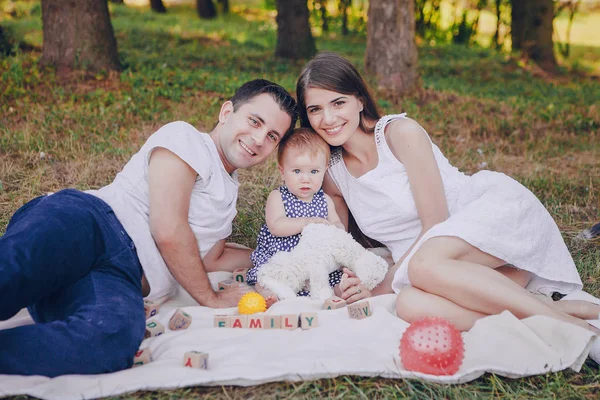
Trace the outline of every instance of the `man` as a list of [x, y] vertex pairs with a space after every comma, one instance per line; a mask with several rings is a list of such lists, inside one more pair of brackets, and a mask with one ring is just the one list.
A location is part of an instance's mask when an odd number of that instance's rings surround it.
[[237, 169], [249, 167], [263, 162], [296, 122], [296, 102], [282, 87], [265, 80], [253, 80], [241, 86], [232, 98], [221, 106], [218, 123], [208, 135], [183, 122], [176, 122], [166, 125], [153, 134], [116, 177], [113, 183], [97, 191], [81, 192], [70, 189], [34, 199], [16, 211], [0, 241], [0, 320], [9, 319], [23, 307], [27, 307], [36, 324], [0, 331], [0, 374], [15, 374], [55, 376], [66, 374], [92, 374], [116, 371], [129, 367], [145, 333], [144, 295], [152, 299], [170, 294], [179, 283], [199, 304], [211, 307], [234, 307], [243, 293], [242, 288], [214, 293], [206, 272], [250, 266], [249, 249], [224, 243], [231, 232], [238, 192]]

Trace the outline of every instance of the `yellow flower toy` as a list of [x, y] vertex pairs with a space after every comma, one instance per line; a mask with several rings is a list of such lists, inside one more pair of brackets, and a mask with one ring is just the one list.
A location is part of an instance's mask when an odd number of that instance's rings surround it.
[[254, 292], [250, 292], [243, 295], [238, 304], [238, 309], [240, 314], [252, 314], [266, 311], [267, 307], [266, 302], [263, 296], [258, 293]]

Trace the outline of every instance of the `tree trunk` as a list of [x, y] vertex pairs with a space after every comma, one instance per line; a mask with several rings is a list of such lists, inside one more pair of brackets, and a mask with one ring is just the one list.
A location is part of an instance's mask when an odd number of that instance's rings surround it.
[[12, 46], [11, 42], [4, 33], [4, 29], [0, 26], [0, 56], [7, 56], [11, 54], [12, 50]]
[[526, 6], [524, 1], [518, 0], [511, 0], [511, 32], [512, 50], [521, 50], [524, 39], [526, 14]]
[[347, 36], [349, 34], [348, 21], [348, 10], [351, 5], [351, 0], [340, 0], [339, 6], [339, 10], [341, 14], [342, 18], [342, 22], [341, 31], [343, 36]]
[[316, 53], [316, 49], [309, 22], [309, 12], [307, 4], [307, 0], [276, 0], [277, 15], [276, 20], [278, 28], [277, 33], [277, 42], [275, 56], [294, 59], [301, 59], [308, 58]]
[[322, 29], [323, 32], [328, 32], [329, 30], [329, 19], [327, 11], [327, 0], [316, 0], [318, 1], [314, 1], [314, 5], [319, 5], [319, 10], [321, 15]]
[[106, 0], [42, 0], [43, 44], [42, 63], [53, 65], [60, 69], [87, 68], [93, 70], [120, 70], [116, 41], [112, 25], [109, 17], [108, 4]]
[[212, 0], [197, 0], [197, 12], [200, 18], [205, 19], [211, 19], [217, 17], [217, 12], [214, 4]]
[[502, 0], [495, 0], [495, 4], [496, 18], [497, 18], [495, 32], [492, 41], [492, 45], [494, 48], [499, 49], [500, 47], [500, 38], [501, 16], [501, 6]]
[[[553, 30], [554, 8], [553, 0], [531, 0], [524, 2], [517, 0], [512, 0], [512, 8], [511, 36], [513, 39], [513, 49], [520, 49], [527, 56], [533, 60], [545, 70], [554, 70], [557, 65], [556, 59], [554, 55]], [[522, 26], [518, 24], [522, 21]]]
[[162, 1], [163, 0], [150, 0], [150, 5], [152, 10], [159, 13], [166, 13], [167, 11]]
[[222, 12], [225, 14], [229, 12], [229, 0], [219, 0], [219, 1], [221, 4], [222, 8]]
[[379, 90], [385, 91], [395, 96], [403, 96], [416, 90], [420, 86], [418, 71], [418, 53], [415, 40], [415, 19], [414, 0], [371, 0], [369, 6], [367, 28], [367, 43], [365, 59], [365, 68], [377, 77]]

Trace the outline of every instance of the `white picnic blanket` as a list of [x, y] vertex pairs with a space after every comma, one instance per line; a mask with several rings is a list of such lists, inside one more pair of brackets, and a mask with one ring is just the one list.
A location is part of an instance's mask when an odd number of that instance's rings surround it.
[[[362, 320], [350, 320], [346, 308], [326, 311], [319, 302], [304, 298], [289, 299], [276, 303], [266, 312], [273, 315], [317, 311], [319, 327], [309, 330], [266, 330], [213, 328], [214, 314], [235, 314], [236, 309], [216, 310], [198, 306], [185, 292], [162, 305], [156, 318], [166, 326], [176, 308], [181, 307], [194, 318], [191, 327], [183, 331], [167, 331], [163, 335], [145, 340], [141, 347], [151, 349], [153, 361], [149, 364], [114, 373], [98, 375], [71, 375], [54, 378], [0, 375], [0, 396], [25, 394], [45, 399], [87, 399], [116, 395], [139, 390], [167, 389], [190, 386], [238, 385], [245, 386], [277, 381], [297, 381], [336, 377], [341, 375], [378, 376], [390, 378], [416, 378], [448, 384], [469, 382], [487, 372], [515, 378], [562, 370], [568, 368], [578, 371], [588, 355], [595, 336], [585, 329], [546, 317], [536, 316], [520, 321], [508, 312], [482, 319], [468, 332], [464, 333], [465, 359], [459, 371], [454, 376], [433, 376], [408, 372], [402, 368], [398, 351], [399, 341], [408, 324], [397, 317], [394, 310], [395, 298], [392, 294], [369, 299], [373, 316]], [[209, 353], [208, 371], [183, 367], [184, 352], [195, 350]], [[32, 322], [27, 316], [20, 315], [0, 324], [0, 329]], [[215, 283], [229, 277], [228, 273], [213, 273], [210, 280]]]

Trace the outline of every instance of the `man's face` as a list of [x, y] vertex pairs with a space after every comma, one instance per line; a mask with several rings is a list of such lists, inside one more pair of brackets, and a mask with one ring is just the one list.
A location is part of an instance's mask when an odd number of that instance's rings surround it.
[[233, 104], [229, 101], [223, 104], [219, 117], [220, 126], [217, 147], [226, 170], [231, 173], [238, 168], [247, 168], [263, 162], [272, 152], [288, 130], [291, 123], [291, 117], [285, 112], [281, 110], [279, 106], [269, 94], [263, 93], [253, 98], [241, 106], [234, 113]]

